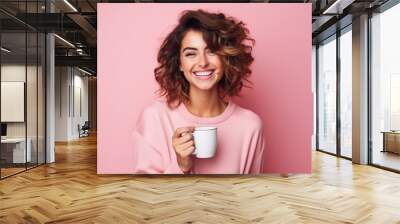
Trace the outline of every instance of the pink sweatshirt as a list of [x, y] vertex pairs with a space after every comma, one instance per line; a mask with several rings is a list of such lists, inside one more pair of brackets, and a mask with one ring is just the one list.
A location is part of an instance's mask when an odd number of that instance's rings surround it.
[[215, 157], [208, 159], [199, 159], [193, 156], [193, 165], [190, 173], [195, 174], [240, 174], [259, 173], [262, 171], [264, 144], [264, 139], [262, 127], [262, 122], [259, 116], [253, 112], [236, 105], [231, 100], [223, 113], [214, 117], [199, 117], [194, 115], [189, 112], [183, 103], [178, 108], [171, 110], [164, 101], [157, 101], [144, 110], [139, 118], [136, 128], [133, 134], [133, 148], [135, 152], [135, 166], [134, 173], [139, 174], [183, 174], [177, 162], [177, 157], [172, 145], [172, 137], [175, 130], [180, 127], [195, 126], [193, 127], [206, 126], [213, 126], [217, 127], [217, 151]]

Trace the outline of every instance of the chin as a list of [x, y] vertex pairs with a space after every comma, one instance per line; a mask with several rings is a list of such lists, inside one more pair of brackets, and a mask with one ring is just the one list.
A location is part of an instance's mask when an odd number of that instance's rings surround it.
[[210, 91], [217, 87], [216, 83], [212, 85], [206, 85], [202, 84], [204, 85], [198, 84], [192, 84], [192, 88], [193, 87], [196, 89], [204, 91]]
[[210, 91], [214, 89], [215, 88], [215, 84], [214, 86], [202, 86], [194, 85], [195, 88], [199, 90], [206, 91]]

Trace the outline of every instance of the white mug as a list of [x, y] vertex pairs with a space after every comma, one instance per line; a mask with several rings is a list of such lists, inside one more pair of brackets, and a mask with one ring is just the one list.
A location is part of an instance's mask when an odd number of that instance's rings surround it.
[[195, 151], [192, 153], [195, 154], [197, 158], [211, 158], [215, 156], [217, 145], [217, 128], [215, 127], [196, 127], [194, 132], [193, 133], [195, 147]]

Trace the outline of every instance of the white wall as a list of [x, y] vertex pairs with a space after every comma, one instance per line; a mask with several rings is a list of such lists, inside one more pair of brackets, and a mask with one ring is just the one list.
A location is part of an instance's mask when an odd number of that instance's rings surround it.
[[72, 135], [76, 137], [78, 137], [79, 133], [77, 128], [78, 124], [83, 125], [85, 121], [88, 121], [88, 77], [86, 76], [84, 77], [75, 73], [74, 78], [74, 91], [75, 89], [74, 96], [74, 101], [75, 99], [73, 111], [76, 113], [73, 113], [72, 126], [73, 127], [72, 131]]
[[75, 68], [69, 67], [56, 67], [56, 76], [55, 107], [55, 118], [56, 122], [55, 141], [67, 141], [79, 138], [78, 128], [78, 124], [83, 125], [88, 119], [88, 77]]
[[69, 68], [65, 67], [56, 67], [55, 70], [55, 141], [68, 141], [68, 131], [69, 127], [68, 123], [69, 111], [68, 112], [69, 106], [69, 96], [68, 96], [70, 80]]

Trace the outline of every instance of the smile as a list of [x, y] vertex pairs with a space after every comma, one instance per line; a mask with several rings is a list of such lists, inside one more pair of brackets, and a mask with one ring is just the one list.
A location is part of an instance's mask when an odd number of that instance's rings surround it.
[[203, 80], [206, 80], [211, 78], [214, 73], [214, 70], [208, 70], [206, 71], [197, 71], [192, 73], [196, 76], [196, 78]]

